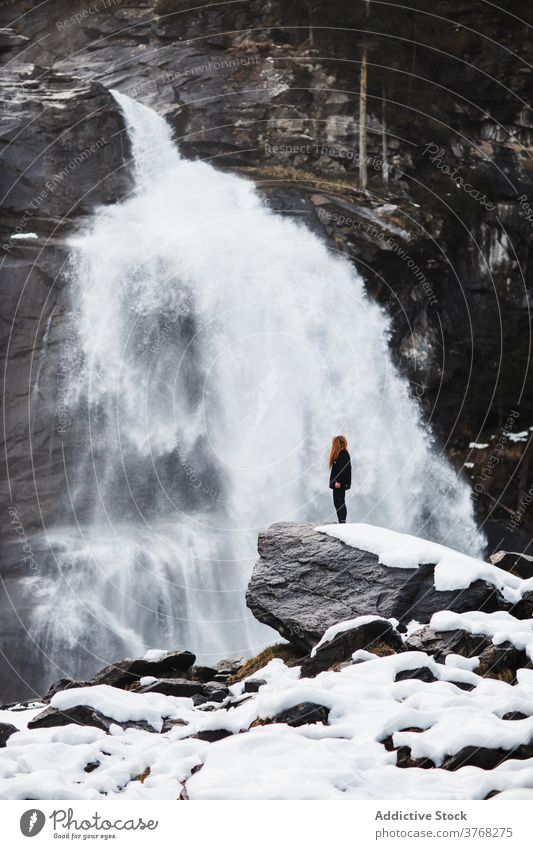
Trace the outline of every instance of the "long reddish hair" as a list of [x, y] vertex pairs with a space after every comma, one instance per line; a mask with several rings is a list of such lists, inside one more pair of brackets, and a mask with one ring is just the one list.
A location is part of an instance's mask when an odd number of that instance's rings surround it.
[[329, 468], [331, 468], [333, 464], [337, 459], [339, 455], [342, 450], [347, 450], [348, 446], [347, 440], [344, 435], [338, 435], [333, 437], [332, 444], [329, 456]]

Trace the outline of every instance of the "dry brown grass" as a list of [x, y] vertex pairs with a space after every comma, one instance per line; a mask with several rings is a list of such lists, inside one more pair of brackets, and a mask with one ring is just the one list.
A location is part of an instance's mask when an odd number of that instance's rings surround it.
[[250, 166], [243, 166], [233, 169], [243, 174], [247, 174], [252, 177], [258, 182], [272, 180], [302, 183], [322, 191], [335, 191], [344, 193], [349, 192], [356, 194], [360, 194], [358, 187], [354, 179], [341, 180], [337, 178], [328, 178], [289, 165], [262, 165], [258, 167]]
[[131, 779], [133, 781], [139, 781], [140, 783], [144, 783], [145, 779], [149, 777], [151, 772], [150, 767], [147, 767], [142, 773], [138, 775]]
[[389, 656], [397, 653], [390, 645], [385, 642], [375, 642], [370, 645], [368, 650], [372, 653], [380, 657]]
[[509, 684], [513, 684], [516, 677], [515, 673], [510, 669], [505, 669], [495, 670], [491, 664], [486, 664], [482, 661], [474, 671], [478, 676], [503, 681]]
[[244, 679], [262, 668], [271, 660], [275, 658], [280, 658], [288, 665], [293, 665], [300, 660], [302, 655], [289, 643], [279, 643], [268, 647], [254, 657], [246, 661], [233, 676], [229, 679], [229, 683], [235, 683]]

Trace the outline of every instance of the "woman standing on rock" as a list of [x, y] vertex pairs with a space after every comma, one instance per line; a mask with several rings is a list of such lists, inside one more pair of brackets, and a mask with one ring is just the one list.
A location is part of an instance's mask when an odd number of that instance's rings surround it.
[[329, 485], [333, 492], [333, 499], [339, 523], [346, 523], [347, 511], [345, 503], [345, 491], [351, 487], [351, 462], [346, 437], [342, 435], [333, 436], [331, 449], [329, 457], [330, 477]]

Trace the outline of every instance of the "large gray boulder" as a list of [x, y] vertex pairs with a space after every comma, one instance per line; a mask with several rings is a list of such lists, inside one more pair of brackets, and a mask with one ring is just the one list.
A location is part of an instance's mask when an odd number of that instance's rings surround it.
[[423, 564], [417, 570], [390, 568], [379, 564], [377, 555], [352, 547], [329, 535], [317, 532], [312, 524], [276, 523], [259, 534], [258, 547], [259, 559], [255, 565], [246, 595], [247, 605], [258, 620], [274, 628], [285, 638], [305, 652], [317, 643], [327, 628], [336, 623], [362, 615], [372, 615], [397, 618], [404, 625], [412, 619], [427, 623], [434, 612], [445, 609], [461, 612], [474, 609], [494, 610], [504, 606], [492, 587], [483, 581], [476, 581], [467, 590], [439, 592], [433, 586], [434, 564]]

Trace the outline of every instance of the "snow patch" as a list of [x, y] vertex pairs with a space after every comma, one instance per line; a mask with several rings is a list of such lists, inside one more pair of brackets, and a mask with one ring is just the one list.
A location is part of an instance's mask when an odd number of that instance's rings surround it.
[[445, 657], [445, 665], [450, 667], [472, 671], [479, 666], [479, 657], [466, 657], [452, 653]]
[[504, 434], [510, 441], [515, 443], [518, 442], [522, 442], [526, 441], [529, 437], [529, 432], [527, 430], [520, 432], [516, 433], [508, 432], [504, 432]]
[[155, 649], [151, 649], [146, 652], [142, 659], [146, 661], [152, 662], [156, 662], [160, 661], [167, 656], [168, 652], [165, 650]]
[[349, 545], [378, 555], [380, 564], [393, 568], [415, 569], [424, 564], [435, 564], [434, 577], [434, 585], [437, 590], [442, 591], [465, 589], [477, 580], [483, 580], [497, 588], [505, 600], [515, 603], [521, 598], [523, 592], [533, 587], [533, 579], [523, 580], [493, 565], [461, 553], [446, 546], [410, 535], [363, 523], [320, 525], [315, 530], [337, 538]]

